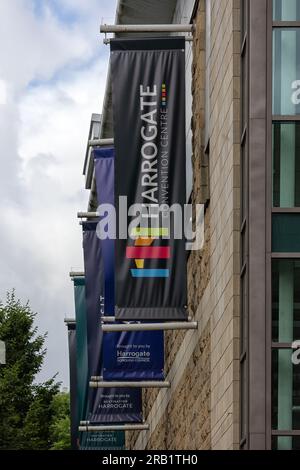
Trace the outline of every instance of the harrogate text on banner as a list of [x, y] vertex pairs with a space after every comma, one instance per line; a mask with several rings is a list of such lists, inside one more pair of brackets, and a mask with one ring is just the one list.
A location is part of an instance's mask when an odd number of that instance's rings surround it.
[[[185, 119], [185, 38], [171, 37], [173, 38], [129, 39], [111, 39], [111, 57], [115, 158], [115, 193], [116, 213], [119, 213], [120, 198], [126, 197], [128, 207], [140, 206], [143, 212], [140, 224], [131, 228], [133, 216], [127, 214], [127, 225], [129, 232], [126, 239], [117, 236], [116, 245], [116, 298], [115, 317], [120, 320], [187, 320], [186, 254], [184, 236], [175, 237], [175, 224], [182, 228], [183, 220], [178, 221], [172, 212], [172, 207], [178, 206], [183, 212], [186, 196]], [[154, 208], [159, 209], [159, 214], [153, 215]], [[119, 221], [117, 217], [117, 235], [119, 227]]]

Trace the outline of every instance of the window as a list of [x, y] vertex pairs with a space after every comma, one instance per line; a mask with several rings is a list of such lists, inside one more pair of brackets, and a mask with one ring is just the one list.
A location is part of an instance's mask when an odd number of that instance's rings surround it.
[[293, 363], [292, 341], [300, 340], [300, 117], [300, 0], [273, 0], [273, 91], [272, 154], [272, 198], [273, 204], [272, 217], [272, 347], [270, 352], [272, 365], [271, 378], [272, 402], [272, 448], [280, 450], [300, 449], [300, 366]]
[[274, 122], [273, 125], [273, 206], [285, 208], [300, 207], [300, 122]]
[[273, 21], [300, 21], [300, 5], [299, 0], [273, 0]]
[[[272, 271], [272, 340], [276, 343], [291, 343], [295, 340], [300, 339], [300, 260], [295, 260], [286, 259], [282, 260], [273, 260]], [[300, 366], [299, 371], [300, 374]]]
[[300, 213], [274, 213], [272, 219], [272, 251], [275, 253], [300, 253]]
[[[272, 337], [273, 341], [272, 362], [272, 431], [285, 433], [300, 429], [300, 369], [299, 365], [294, 365], [292, 359], [293, 352], [292, 347], [292, 343], [295, 339], [300, 338], [300, 261], [288, 259], [273, 260], [272, 267]], [[299, 445], [299, 440], [292, 435], [278, 436], [273, 441], [273, 448], [280, 450], [296, 449], [294, 447]]]
[[285, 28], [276, 28], [273, 32], [273, 115], [300, 115], [300, 29], [296, 28], [289, 29]]
[[[274, 349], [272, 355], [272, 401], [273, 405], [272, 422], [272, 427], [274, 431], [284, 432], [298, 430], [300, 427], [300, 375], [299, 366], [293, 365], [291, 358], [293, 353], [292, 349]], [[293, 435], [288, 436], [278, 436], [275, 444], [277, 450], [290, 450], [294, 449]]]

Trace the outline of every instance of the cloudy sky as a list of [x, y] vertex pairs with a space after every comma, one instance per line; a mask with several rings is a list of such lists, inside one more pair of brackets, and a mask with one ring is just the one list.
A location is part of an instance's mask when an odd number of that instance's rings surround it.
[[44, 368], [38, 379], [44, 380], [57, 372], [64, 385], [68, 385], [67, 335], [63, 320], [65, 316], [74, 316], [73, 290], [68, 275], [71, 268], [82, 269], [81, 231], [76, 218], [77, 211], [87, 209], [88, 192], [84, 190], [82, 171], [91, 113], [101, 113], [108, 62], [108, 48], [102, 44], [99, 29], [100, 22], [114, 23], [116, 0], [0, 0], [0, 160], [0, 208], [1, 220], [0, 243], [0, 298], [4, 300], [6, 291], [15, 288], [17, 296], [23, 301], [29, 300], [33, 310], [38, 313], [37, 322], [40, 332], [48, 331], [47, 347], [48, 352]]

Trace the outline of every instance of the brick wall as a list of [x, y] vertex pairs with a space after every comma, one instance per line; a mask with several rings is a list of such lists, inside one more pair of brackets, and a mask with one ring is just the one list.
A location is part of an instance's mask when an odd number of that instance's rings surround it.
[[239, 295], [240, 269], [240, 97], [240, 19], [239, 0], [212, 0], [211, 5], [211, 60], [210, 69], [211, 92], [210, 141], [210, 163], [211, 255], [210, 259], [211, 269], [211, 283], [210, 287], [214, 305], [211, 316], [211, 408], [212, 448], [221, 449], [238, 448], [239, 442]]

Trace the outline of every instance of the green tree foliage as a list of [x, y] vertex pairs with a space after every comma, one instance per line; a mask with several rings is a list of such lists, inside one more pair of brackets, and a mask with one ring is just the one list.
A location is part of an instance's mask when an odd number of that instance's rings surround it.
[[71, 444], [70, 417], [70, 398], [68, 393], [59, 393], [53, 398], [52, 405], [52, 413], [53, 411], [52, 423], [50, 427], [50, 431], [51, 439], [52, 443], [51, 450], [66, 450], [71, 449]]
[[32, 312], [28, 303], [24, 306], [15, 296], [15, 292], [7, 294], [6, 304], [0, 303], [0, 339], [6, 343], [6, 365], [0, 367], [0, 449], [30, 449], [34, 450], [49, 449], [52, 445], [50, 433], [50, 427], [54, 414], [52, 404], [53, 398], [58, 392], [59, 384], [55, 383], [55, 378], [41, 384], [34, 383], [35, 376], [41, 369], [46, 352], [44, 345], [46, 335], [39, 335], [37, 329], [34, 325], [34, 321], [36, 314]]

